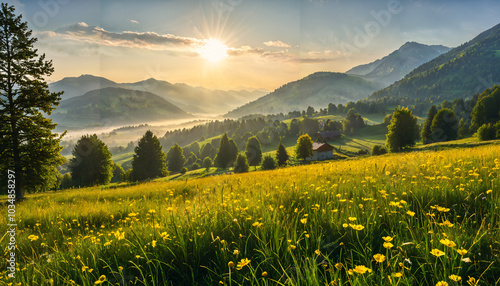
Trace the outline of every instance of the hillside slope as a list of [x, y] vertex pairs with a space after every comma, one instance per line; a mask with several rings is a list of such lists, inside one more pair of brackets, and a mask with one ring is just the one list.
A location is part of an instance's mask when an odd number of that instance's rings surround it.
[[407, 42], [397, 50], [388, 55], [369, 64], [358, 66], [346, 72], [348, 74], [355, 75], [359, 75], [366, 79], [383, 84], [384, 86], [388, 86], [393, 83], [399, 80], [416, 68], [429, 61], [450, 50], [450, 48], [440, 45], [434, 45], [430, 46], [414, 42]]
[[65, 91], [61, 98], [61, 100], [69, 99], [75, 97], [80, 96], [92, 90], [110, 87], [117, 87], [120, 85], [115, 82], [102, 77], [98, 77], [91, 75], [85, 75], [87, 74], [76, 77], [66, 77], [59, 81], [49, 84], [49, 88], [51, 92], [56, 92]]
[[258, 91], [251, 91], [241, 90], [237, 91], [231, 90], [227, 91], [221, 90], [212, 90], [201, 87], [194, 87], [184, 84], [172, 84], [166, 81], [157, 80], [152, 78], [147, 80], [134, 83], [129, 83], [121, 84], [121, 87], [150, 92], [158, 95], [170, 102], [189, 112], [217, 114], [224, 113], [237, 107], [263, 96], [266, 92]]
[[355, 101], [365, 98], [371, 93], [379, 88], [379, 85], [357, 77], [341, 73], [323, 72], [317, 72], [299, 80], [286, 84], [267, 95], [234, 110], [224, 116], [229, 117], [236, 118], [251, 114], [261, 114], [287, 112], [297, 110], [303, 110], [310, 106], [317, 108], [325, 108], [329, 103], [340, 104], [344, 104], [350, 101]]
[[449, 99], [471, 97], [476, 93], [492, 86], [500, 81], [500, 24], [482, 33], [470, 41], [422, 65], [411, 72], [403, 79], [384, 89], [375, 92], [370, 98], [399, 97], [442, 99]]
[[88, 92], [83, 95], [61, 101], [57, 109], [52, 115], [54, 121], [63, 127], [104, 126], [118, 124], [123, 125], [141, 123], [153, 121], [161, 121], [192, 117], [188, 113], [158, 96], [152, 93], [119, 88], [109, 87]]

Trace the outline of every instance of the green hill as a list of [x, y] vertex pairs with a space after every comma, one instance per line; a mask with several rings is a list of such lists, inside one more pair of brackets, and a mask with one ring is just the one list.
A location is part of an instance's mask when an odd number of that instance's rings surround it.
[[449, 99], [471, 97], [476, 93], [492, 86], [496, 83], [500, 82], [500, 57], [498, 52], [500, 49], [500, 24], [482, 33], [472, 40], [422, 65], [411, 72], [403, 79], [384, 89], [377, 91], [369, 97], [372, 99], [388, 97], [400, 98], [402, 97], [419, 98], [427, 98], [440, 100]]
[[414, 42], [407, 42], [397, 50], [386, 56], [371, 63], [355, 67], [345, 73], [349, 74], [362, 76], [362, 78], [383, 84], [387, 86], [401, 79], [414, 69], [425, 63], [450, 50], [450, 48], [440, 45], [427, 45]]
[[87, 92], [86, 94], [61, 101], [57, 109], [51, 116], [60, 128], [99, 126], [118, 124], [122, 125], [133, 124], [155, 121], [161, 121], [191, 117], [192, 116], [181, 109], [158, 96], [152, 93], [119, 88], [106, 88]]
[[251, 114], [285, 113], [296, 110], [303, 110], [309, 106], [316, 108], [325, 108], [329, 103], [340, 104], [345, 104], [350, 101], [355, 101], [365, 98], [380, 87], [379, 85], [360, 78], [342, 73], [322, 72], [317, 72], [299, 80], [284, 85], [267, 95], [240, 107], [232, 111], [224, 116], [229, 117], [236, 118]]

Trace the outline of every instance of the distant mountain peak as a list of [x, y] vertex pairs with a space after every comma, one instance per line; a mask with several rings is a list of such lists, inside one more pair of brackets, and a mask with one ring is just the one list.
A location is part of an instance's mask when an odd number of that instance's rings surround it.
[[368, 64], [357, 66], [346, 72], [348, 74], [360, 76], [368, 80], [380, 83], [387, 86], [401, 79], [406, 75], [419, 66], [429, 61], [450, 50], [448, 47], [436, 45], [427, 45], [412, 41], [408, 41], [402, 45], [399, 49], [382, 58]]
[[[500, 24], [495, 26], [481, 33], [471, 40], [421, 65], [410, 72], [405, 77], [386, 88], [378, 91], [371, 95], [371, 98], [396, 97], [401, 97], [406, 96], [414, 98], [424, 97], [431, 98], [450, 99], [471, 97], [475, 94], [500, 82], [500, 75], [498, 67], [500, 66]], [[436, 50], [440, 50], [443, 46], [430, 46]]]

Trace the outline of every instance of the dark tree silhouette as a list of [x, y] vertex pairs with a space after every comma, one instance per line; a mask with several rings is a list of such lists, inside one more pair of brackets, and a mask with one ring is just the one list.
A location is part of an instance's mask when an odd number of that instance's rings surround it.
[[112, 155], [105, 143], [98, 138], [96, 134], [92, 135], [84, 135], [76, 144], [72, 152], [73, 158], [70, 160], [69, 167], [71, 171], [72, 183], [75, 186], [90, 186], [108, 184], [112, 178], [113, 172], [113, 163], [111, 160]]
[[132, 160], [132, 180], [136, 181], [140, 181], [153, 178], [162, 177], [167, 174], [166, 167], [166, 159], [160, 143], [157, 137], [149, 130], [148, 130], [143, 137], [139, 140], [138, 144], [135, 148], [135, 153]]
[[[38, 55], [34, 45], [37, 39], [33, 37], [26, 22], [22, 22], [22, 17], [14, 15], [14, 7], [2, 2], [0, 13], [0, 134], [0, 174], [7, 174], [8, 170], [15, 171], [15, 193], [18, 199], [23, 199], [25, 189], [32, 192], [43, 191], [56, 187], [58, 171], [55, 169], [65, 161], [58, 153], [62, 150], [59, 144], [61, 137], [51, 132], [56, 126], [51, 119], [46, 119], [44, 114], [50, 115], [52, 110], [59, 104], [61, 93], [51, 93], [44, 78], [51, 75], [54, 71], [51, 61], [46, 61], [44, 54]], [[6, 190], [7, 182], [4, 182], [6, 175], [0, 179], [2, 190]]]
[[186, 159], [183, 154], [183, 149], [177, 144], [174, 145], [176, 146], [172, 146], [167, 154], [167, 159], [168, 171], [175, 172], [180, 172], [182, 168], [183, 168], [186, 161]]

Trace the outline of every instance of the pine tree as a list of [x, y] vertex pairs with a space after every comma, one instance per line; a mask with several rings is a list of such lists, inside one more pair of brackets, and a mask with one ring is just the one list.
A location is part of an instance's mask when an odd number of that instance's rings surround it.
[[215, 166], [220, 168], [224, 168], [224, 169], [230, 166], [232, 161], [233, 155], [231, 151], [235, 151], [230, 149], [229, 139], [227, 135], [228, 134], [224, 134], [221, 139], [219, 144], [219, 148], [216, 155], [215, 160]]
[[166, 159], [159, 140], [149, 129], [139, 141], [138, 144], [135, 148], [135, 153], [132, 160], [132, 179], [135, 181], [140, 181], [152, 178], [161, 177], [165, 176], [167, 174], [166, 169]]
[[113, 163], [111, 160], [112, 155], [105, 143], [98, 138], [96, 134], [92, 135], [84, 135], [76, 144], [72, 152], [73, 157], [70, 161], [69, 168], [71, 171], [72, 182], [73, 186], [80, 186], [82, 187], [108, 184], [112, 178], [113, 172]]
[[[62, 137], [51, 132], [56, 126], [51, 119], [44, 118], [44, 114], [50, 115], [52, 110], [59, 104], [61, 93], [50, 93], [45, 78], [53, 73], [52, 61], [45, 61], [45, 54], [38, 55], [34, 45], [37, 39], [33, 37], [26, 22], [22, 22], [22, 17], [14, 15], [14, 7], [2, 2], [0, 14], [0, 129], [0, 174], [7, 174], [8, 170], [15, 171], [15, 192], [18, 199], [23, 199], [25, 190], [32, 192], [49, 190], [55, 187], [57, 183], [57, 167], [66, 160], [58, 154], [62, 148], [58, 145]], [[2, 191], [7, 185], [4, 175], [0, 180]]]
[[432, 133], [431, 129], [431, 125], [434, 118], [437, 113], [437, 107], [433, 105], [429, 110], [427, 118], [423, 126], [421, 135], [423, 144], [427, 144], [432, 143], [431, 134]]
[[229, 139], [229, 160], [230, 160], [229, 164], [232, 165], [235, 161], [237, 157], [239, 151], [236, 143], [233, 139]]
[[304, 160], [308, 157], [312, 156], [312, 145], [313, 143], [310, 136], [306, 134], [301, 136], [300, 136], [297, 142], [295, 149], [295, 157], [298, 159]]
[[278, 166], [283, 166], [287, 165], [289, 158], [289, 157], [285, 148], [280, 139], [280, 143], [276, 152], [276, 158]]
[[249, 162], [250, 167], [251, 166], [255, 166], [259, 165], [262, 160], [262, 153], [260, 141], [255, 136], [251, 136], [253, 137], [248, 138], [246, 145], [245, 152], [245, 154]]
[[176, 142], [175, 146], [172, 146], [167, 154], [167, 159], [168, 171], [175, 172], [180, 172], [182, 168], [183, 168], [186, 161], [186, 159], [183, 154], [183, 149]]
[[398, 152], [407, 147], [414, 146], [419, 137], [419, 129], [417, 123], [417, 119], [408, 108], [396, 108], [391, 119], [391, 123], [388, 127], [388, 133], [386, 136], [386, 146], [390, 152]]

